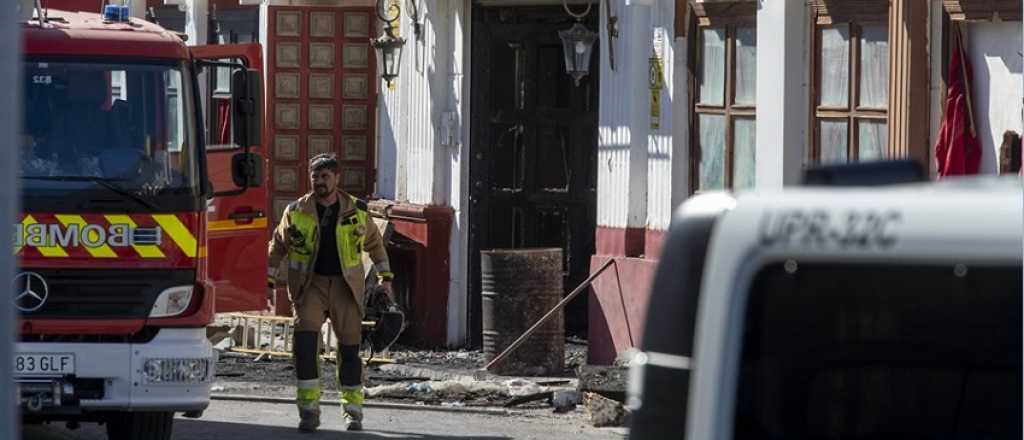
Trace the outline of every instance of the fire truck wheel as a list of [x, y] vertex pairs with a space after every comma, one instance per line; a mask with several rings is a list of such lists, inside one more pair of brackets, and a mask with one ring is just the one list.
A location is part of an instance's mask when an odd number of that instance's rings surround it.
[[134, 412], [115, 415], [107, 420], [107, 431], [109, 440], [137, 440], [141, 439], [152, 440], [171, 440], [173, 417], [173, 412]]

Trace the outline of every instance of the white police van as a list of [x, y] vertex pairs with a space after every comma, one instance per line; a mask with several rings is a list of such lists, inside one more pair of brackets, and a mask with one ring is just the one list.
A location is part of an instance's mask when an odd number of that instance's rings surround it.
[[[1024, 230], [1024, 192], [1019, 178], [980, 177], [884, 186], [804, 186], [732, 196], [724, 193], [694, 196], [676, 211], [653, 286], [642, 342], [630, 368], [631, 439], [1022, 439], [1022, 262]], [[838, 181], [885, 175], [893, 165], [824, 168], [816, 180]]]

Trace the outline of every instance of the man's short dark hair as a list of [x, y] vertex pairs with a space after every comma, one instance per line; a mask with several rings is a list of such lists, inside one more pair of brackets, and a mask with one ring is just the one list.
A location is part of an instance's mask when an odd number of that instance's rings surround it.
[[339, 163], [335, 154], [333, 153], [321, 153], [310, 159], [309, 167], [311, 174], [326, 169], [336, 174], [338, 174], [340, 170]]

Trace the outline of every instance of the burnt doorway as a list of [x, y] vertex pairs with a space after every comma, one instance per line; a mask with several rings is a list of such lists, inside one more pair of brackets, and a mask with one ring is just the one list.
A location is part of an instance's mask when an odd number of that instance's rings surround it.
[[[588, 276], [590, 258], [593, 254], [596, 219], [596, 180], [599, 46], [595, 44], [589, 76], [583, 78], [577, 86], [565, 70], [565, 60], [558, 31], [570, 28], [575, 21], [560, 7], [475, 7], [473, 12], [472, 83], [472, 109], [470, 180], [470, 335], [473, 346], [481, 346], [481, 304], [480, 251], [490, 249], [553, 247], [563, 248], [563, 283], [567, 293]], [[587, 328], [587, 296], [581, 294], [565, 310], [566, 331], [571, 335], [585, 337]], [[597, 29], [597, 12], [586, 16], [584, 23], [592, 30]]]

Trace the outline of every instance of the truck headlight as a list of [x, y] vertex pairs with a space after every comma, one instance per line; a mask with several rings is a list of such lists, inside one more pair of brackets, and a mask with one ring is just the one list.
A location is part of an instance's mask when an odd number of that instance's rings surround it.
[[190, 305], [194, 288], [190, 285], [185, 286], [177, 286], [166, 289], [158, 296], [151, 310], [149, 318], [160, 318], [176, 316], [186, 311]]
[[183, 358], [163, 358], [161, 359], [146, 359], [143, 368], [143, 376], [146, 383], [152, 384], [197, 383], [205, 382], [210, 377], [210, 359], [204, 358], [195, 359]]

